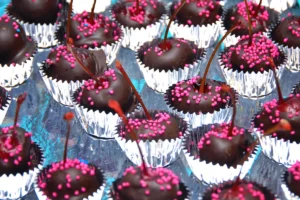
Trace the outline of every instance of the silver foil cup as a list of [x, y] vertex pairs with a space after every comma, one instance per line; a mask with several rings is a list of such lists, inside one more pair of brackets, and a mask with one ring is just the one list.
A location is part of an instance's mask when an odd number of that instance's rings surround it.
[[9, 93], [5, 89], [5, 88], [0, 87], [0, 97], [1, 101], [0, 116], [0, 123], [1, 125], [5, 117], [11, 102], [11, 97]]
[[[262, 3], [263, 6], [266, 6], [275, 10], [279, 12], [281, 12], [285, 10], [294, 6], [297, 2], [297, 0], [279, 0], [281, 1], [275, 0], [263, 0]], [[260, 0], [250, 0], [258, 4]]]
[[[94, 0], [87, 0], [83, 1], [74, 1], [72, 6], [74, 14], [75, 13], [81, 13], [85, 11], [90, 11], [92, 7]], [[102, 0], [96, 3], [94, 12], [97, 13], [104, 12], [111, 4], [111, 0]], [[65, 0], [69, 3], [70, 3], [70, 0]]]
[[41, 63], [38, 63], [39, 71], [44, 82], [48, 90], [48, 91], [55, 101], [66, 106], [72, 107], [73, 105], [72, 101], [71, 94], [79, 88], [84, 82], [85, 81], [69, 81], [71, 82], [66, 81], [58, 80], [54, 78], [50, 77], [45, 74], [44, 69], [45, 62]]
[[262, 152], [269, 158], [277, 162], [286, 166], [287, 167], [289, 167], [295, 163], [295, 162], [300, 160], [300, 154], [297, 152], [300, 152], [300, 145], [295, 142], [285, 141], [282, 139], [278, 139], [277, 137], [267, 136], [263, 136], [260, 131], [257, 130], [257, 128], [253, 128], [253, 133], [255, 133], [259, 139], [261, 147], [262, 147]]
[[191, 134], [185, 136], [183, 140], [182, 147], [184, 156], [192, 172], [199, 180], [208, 184], [217, 184], [221, 183], [225, 181], [234, 180], [239, 176], [242, 180], [246, 176], [250, 169], [251, 169], [257, 155], [258, 145], [254, 151], [249, 157], [243, 164], [244, 165], [239, 164], [235, 167], [231, 166], [215, 164], [211, 163], [207, 163], [206, 161], [199, 158], [199, 152], [197, 144], [204, 135], [206, 133], [211, 129], [211, 125], [206, 125], [193, 130]]
[[[255, 99], [266, 96], [272, 92], [276, 87], [275, 78], [274, 74], [272, 70], [260, 72], [256, 73], [257, 72], [242, 72], [244, 71], [239, 72], [236, 70], [231, 69], [225, 66], [222, 60], [222, 54], [225, 52], [222, 52], [219, 56], [220, 67], [227, 83], [236, 90], [236, 92], [240, 95], [248, 98]], [[285, 67], [287, 60], [285, 55], [283, 61], [281, 65], [277, 66], [276, 72], [276, 76], [280, 79], [282, 77]]]
[[[171, 105], [169, 94], [174, 85], [172, 85], [166, 92], [164, 96], [166, 104], [168, 105], [168, 110], [176, 113], [184, 118], [190, 125], [193, 129], [198, 127], [204, 125], [219, 123], [228, 123], [231, 121], [233, 110], [232, 103], [229, 101], [227, 105], [223, 108], [218, 111], [214, 111], [213, 113], [200, 114], [196, 113], [191, 113], [180, 110]], [[238, 96], [236, 92], [232, 89], [235, 93], [235, 98], [237, 103], [238, 97]], [[215, 81], [214, 82], [220, 83], [222, 82]]]
[[[37, 196], [39, 200], [52, 200], [46, 196], [42, 193], [44, 192], [39, 188], [38, 183], [38, 179], [39, 177], [44, 175], [46, 172], [51, 166], [52, 165], [48, 165], [48, 166], [40, 170], [37, 175], [34, 182], [34, 189]], [[101, 169], [98, 168], [103, 178], [103, 183], [97, 191], [93, 192], [93, 194], [88, 196], [88, 198], [84, 198], [83, 200], [98, 200], [102, 199], [106, 185], [106, 180], [103, 174], [104, 174]]]
[[193, 64], [189, 64], [187, 67], [183, 67], [179, 68], [176, 70], [170, 70], [166, 71], [164, 70], [160, 71], [159, 69], [152, 69], [147, 66], [143, 63], [139, 57], [139, 49], [136, 53], [136, 59], [139, 67], [148, 86], [155, 91], [159, 93], [163, 93], [172, 85], [180, 81], [188, 79], [193, 77], [199, 74], [203, 63], [204, 57], [206, 57], [206, 51], [202, 49], [197, 50], [202, 51], [200, 57], [196, 60], [195, 60]]
[[291, 94], [297, 95], [295, 94], [300, 94], [300, 82], [296, 84], [293, 88]]
[[[189, 135], [190, 131], [188, 123], [174, 113], [170, 112], [168, 113], [174, 117], [179, 119], [179, 129], [183, 131], [183, 136], [179, 136], [179, 137], [175, 139], [163, 140], [160, 139], [156, 141], [154, 140], [139, 140], [139, 144], [147, 167], [155, 168], [168, 166], [179, 158], [181, 152], [182, 140], [184, 135]], [[136, 141], [128, 140], [119, 135], [120, 129], [120, 122], [117, 127], [117, 133], [115, 134], [115, 138], [119, 145], [126, 155], [135, 165], [139, 166], [143, 163], [137, 146]], [[143, 116], [142, 112], [136, 112], [133, 114], [134, 118], [140, 118], [142, 117], [146, 119], [146, 116]], [[158, 111], [150, 111], [150, 115], [154, 116]]]
[[22, 174], [19, 173], [15, 175], [4, 175], [0, 176], [0, 199], [17, 199], [24, 196], [30, 192], [32, 188], [35, 179], [39, 170], [42, 169], [44, 160], [43, 153], [40, 147], [36, 144], [34, 144], [32, 148], [32, 149], [35, 153], [39, 162], [35, 168], [28, 170], [29, 171]]
[[292, 192], [290, 190], [287, 185], [286, 179], [287, 177], [287, 173], [289, 172], [285, 171], [281, 176], [280, 178], [281, 180], [281, 187], [284, 195], [286, 199], [291, 200], [300, 200], [300, 197], [295, 194]]

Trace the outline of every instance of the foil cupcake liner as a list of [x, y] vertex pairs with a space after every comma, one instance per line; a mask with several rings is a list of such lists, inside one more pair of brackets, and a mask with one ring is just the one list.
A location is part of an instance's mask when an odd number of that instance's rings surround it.
[[0, 87], [0, 102], [1, 106], [0, 111], [0, 125], [1, 125], [5, 117], [11, 102], [11, 97], [7, 90], [4, 88]]
[[216, 23], [206, 25], [198, 26], [200, 25], [194, 26], [187, 25], [183, 24], [180, 24], [176, 22], [172, 22], [170, 28], [170, 33], [176, 38], [182, 38], [195, 42], [196, 45], [200, 48], [207, 48], [212, 46], [218, 41], [221, 27], [221, 19], [220, 19], [215, 22]]
[[[157, 141], [153, 140], [139, 140], [139, 144], [147, 167], [157, 168], [160, 167], [164, 167], [169, 165], [179, 158], [181, 151], [181, 147], [183, 136], [181, 136], [175, 139], [165, 140], [158, 139]], [[119, 145], [131, 162], [138, 166], [142, 164], [141, 156], [138, 149], [136, 142], [131, 140], [127, 140], [119, 135], [120, 129], [120, 122], [117, 127], [117, 132], [116, 130], [115, 138]], [[174, 113], [168, 112], [172, 116], [180, 119], [179, 126], [183, 133], [184, 131], [183, 135], [189, 135], [190, 131], [188, 123]], [[134, 119], [135, 118], [142, 118], [140, 117], [146, 118], [142, 111], [140, 112], [136, 112], [132, 115]], [[150, 115], [154, 116], [159, 111], [155, 110], [150, 112]]]
[[[264, 0], [263, 2], [262, 0], [262, 5], [265, 6], [266, 6], [275, 10], [277, 10], [275, 11], [282, 13], [280, 12], [284, 11], [289, 8], [293, 7], [297, 2], [297, 0], [280, 0], [280, 2], [279, 2], [276, 0]], [[254, 2], [258, 4], [260, 0], [251, 0]]]
[[[34, 184], [34, 189], [37, 196], [39, 200], [52, 200], [46, 196], [42, 193], [44, 192], [39, 188], [38, 183], [38, 179], [39, 177], [44, 175], [49, 168], [51, 168], [51, 165], [49, 165], [42, 169], [41, 168], [38, 174], [35, 179]], [[93, 194], [88, 196], [88, 198], [84, 198], [83, 200], [97, 200], [102, 199], [102, 197], [104, 194], [105, 189], [106, 185], [106, 179], [104, 176], [104, 172], [99, 168], [98, 168], [103, 178], [103, 183], [98, 190], [93, 193]]]
[[54, 100], [63, 105], [71, 107], [73, 106], [72, 97], [71, 99], [71, 94], [79, 88], [84, 82], [85, 81], [69, 81], [71, 82], [66, 81], [58, 80], [54, 78], [47, 76], [44, 71], [45, 61], [42, 63], [38, 63], [39, 71], [48, 91]]
[[182, 147], [184, 156], [192, 172], [199, 180], [208, 184], [217, 184], [221, 183], [225, 181], [233, 180], [239, 176], [242, 180], [250, 170], [254, 162], [258, 152], [258, 145], [254, 151], [249, 157], [247, 161], [245, 161], [243, 165], [239, 164], [235, 167], [231, 166], [215, 164], [211, 163], [207, 163], [206, 161], [201, 161], [199, 158], [199, 153], [197, 145], [200, 139], [204, 134], [210, 130], [211, 125], [205, 125], [194, 130], [191, 134], [184, 137], [183, 140]]
[[300, 94], [300, 82], [296, 84], [293, 88], [291, 94], [297, 95], [295, 94]]
[[291, 200], [300, 200], [300, 197], [295, 194], [292, 192], [290, 190], [287, 185], [286, 179], [287, 175], [287, 171], [286, 171], [281, 175], [280, 180], [281, 178], [281, 187], [284, 195], [286, 199]]
[[[195, 113], [189, 113], [178, 109], [171, 105], [169, 98], [170, 90], [176, 85], [174, 84], [167, 90], [164, 96], [165, 101], [168, 107], [168, 110], [174, 112], [183, 117], [190, 125], [193, 129], [198, 127], [204, 125], [219, 123], [228, 123], [231, 121], [233, 110], [232, 103], [230, 102], [229, 101], [225, 108], [218, 110], [220, 111], [215, 111], [212, 113], [201, 114]], [[238, 95], [234, 90], [236, 103], [237, 103], [238, 99]], [[213, 82], [220, 83], [222, 82], [216, 81]]]
[[[145, 27], [141, 28], [132, 28], [121, 25], [119, 26], [123, 29], [124, 37], [122, 41], [122, 46], [125, 48], [129, 48], [134, 51], [136, 51], [140, 46], [146, 42], [150, 41], [161, 36], [162, 31], [163, 33], [163, 29], [166, 20], [167, 14], [163, 14], [159, 20], [153, 24], [151, 24]], [[112, 7], [110, 7], [109, 11], [111, 12], [109, 13], [113, 20], [117, 22], [117, 21], [113, 16], [112, 11]], [[164, 9], [167, 10], [167, 8]]]
[[152, 69], [147, 66], [143, 63], [139, 57], [138, 52], [139, 50], [137, 51], [135, 56], [139, 67], [142, 73], [146, 83], [150, 88], [159, 93], [165, 93], [168, 88], [172, 85], [180, 81], [188, 79], [193, 77], [199, 74], [200, 73], [200, 69], [202, 66], [203, 61], [206, 56], [206, 50], [200, 49], [197, 50], [202, 50], [201, 54], [203, 54], [196, 60], [195, 60], [193, 64], [190, 64], [186, 67], [178, 68], [178, 70], [175, 70], [161, 71], [158, 69]]
[[[117, 113], [113, 114], [114, 113], [107, 113], [103, 111], [101, 112], [97, 110], [96, 111], [88, 109], [81, 105], [77, 102], [76, 98], [78, 95], [79, 90], [78, 90], [73, 93], [72, 98], [72, 102], [74, 106], [76, 115], [82, 127], [85, 131], [87, 133], [92, 136], [96, 138], [109, 139], [115, 138], [115, 129], [118, 123], [118, 121], [119, 117]], [[139, 107], [137, 103], [136, 104], [133, 110], [139, 109]]]
[[[275, 81], [275, 77], [272, 70], [261, 72], [256, 73], [254, 72], [248, 73], [250, 72], [242, 72], [244, 71], [239, 72], [236, 70], [231, 69], [225, 66], [222, 60], [222, 54], [225, 52], [222, 52], [219, 56], [220, 67], [227, 83], [236, 90], [239, 95], [252, 99], [256, 99], [267, 95], [271, 93], [276, 87]], [[287, 59], [285, 55], [283, 61], [281, 65], [277, 66], [276, 72], [276, 76], [280, 79], [282, 77], [285, 67]]]
[[[74, 1], [73, 4], [72, 8], [74, 13], [81, 13], [85, 11], [90, 11], [92, 7], [94, 0], [88, 0], [84, 1]], [[101, 0], [101, 3], [100, 1], [96, 3], [95, 9], [94, 12], [97, 13], [103, 12], [110, 6], [112, 1], [110, 0]], [[70, 4], [70, 0], [66, 0], [68, 4], [69, 2]]]
[[52, 24], [29, 23], [22, 20], [18, 18], [13, 15], [12, 8], [11, 6], [7, 6], [6, 11], [6, 12], [9, 16], [11, 18], [19, 23], [23, 28], [26, 34], [26, 35], [30, 35], [37, 43], [38, 48], [41, 49], [46, 49], [54, 46], [58, 44], [55, 38], [55, 32], [58, 26], [59, 26], [59, 22], [56, 22]]
[[282, 164], [287, 167], [289, 167], [295, 163], [295, 162], [300, 160], [300, 156], [298, 152], [300, 152], [300, 145], [295, 142], [285, 141], [283, 139], [279, 139], [271, 136], [268, 136], [260, 137], [264, 135], [262, 133], [255, 128], [253, 128], [253, 133], [255, 133], [259, 139], [261, 147], [262, 147], [262, 152], [269, 158], [277, 162], [278, 163]]
[[28, 170], [29, 171], [22, 174], [19, 173], [15, 175], [4, 175], [0, 176], [0, 199], [17, 199], [24, 196], [30, 192], [32, 188], [35, 179], [39, 170], [42, 169], [44, 161], [44, 156], [42, 151], [38, 144], [34, 144], [31, 150], [36, 152], [35, 153], [35, 154], [39, 160], [39, 162], [35, 168]]

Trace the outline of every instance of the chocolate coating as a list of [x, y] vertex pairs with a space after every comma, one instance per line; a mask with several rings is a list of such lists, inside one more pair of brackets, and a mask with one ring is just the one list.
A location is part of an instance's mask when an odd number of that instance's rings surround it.
[[59, 4], [60, 0], [12, 0], [12, 6], [8, 6], [9, 12], [10, 14], [21, 20], [25, 22], [34, 23], [46, 24], [55, 23], [59, 12], [60, 12]]
[[298, 196], [300, 196], [300, 181], [294, 179], [294, 175], [290, 172], [287, 171], [284, 175], [284, 180], [289, 190], [294, 194]]
[[[300, 22], [300, 17], [298, 16], [289, 16], [285, 18], [284, 19], [284, 20], [279, 23], [272, 31], [271, 35], [273, 39], [274, 40], [278, 43], [283, 45], [286, 46], [295, 48], [300, 47], [300, 37], [296, 35], [299, 34]], [[295, 35], [294, 33], [293, 35], [293, 31], [296, 31]]]
[[[20, 64], [28, 59], [29, 58], [25, 55], [28, 54], [28, 56], [32, 56], [36, 48], [36, 44], [31, 40], [27, 37], [22, 27], [18, 23], [7, 17], [1, 17], [0, 26], [0, 64], [3, 65]], [[17, 23], [16, 24], [14, 27], [13, 23]], [[18, 28], [15, 28], [16, 26], [17, 25]]]
[[[147, 0], [140, 1], [140, 6], [141, 10], [138, 14], [144, 17], [142, 23], [140, 23], [136, 20], [132, 20], [131, 17], [135, 17], [136, 16], [135, 12], [130, 11], [130, 9], [134, 4], [135, 6], [135, 2], [133, 2], [122, 0], [115, 4], [112, 8], [112, 13], [114, 17], [118, 23], [126, 27], [133, 28], [140, 28], [145, 27], [158, 21], [166, 12], [164, 5], [156, 0], [153, 1], [155, 6]], [[145, 14], [140, 14], [142, 10]], [[146, 6], [142, 4], [145, 2]]]
[[[197, 26], [197, 25], [201, 26], [215, 23], [222, 15], [223, 9], [219, 2], [211, 1], [214, 7], [213, 8], [207, 5], [203, 7], [197, 6], [197, 5], [199, 1], [190, 1], [192, 2], [187, 2], [180, 10], [176, 16], [176, 19], [179, 24], [185, 24]], [[178, 5], [178, 3], [173, 3], [171, 7], [171, 16], [175, 12], [176, 8], [174, 7]], [[209, 17], [207, 17], [204, 13], [202, 16], [198, 16], [200, 12], [205, 11], [203, 10], [209, 11]], [[190, 23], [188, 24], [187, 22], [189, 19]]]
[[[2, 130], [0, 133], [0, 176], [4, 174], [8, 175], [11, 174], [23, 173], [29, 169], [28, 163], [30, 160], [31, 138], [27, 136], [25, 136], [26, 131], [22, 128], [18, 127], [16, 129], [16, 133], [14, 133], [14, 131], [11, 127], [6, 134]], [[10, 147], [6, 145], [6, 141], [9, 141]], [[12, 153], [16, 155], [13, 156], [9, 155]], [[17, 160], [18, 164], [15, 163], [15, 160]], [[20, 148], [21, 146], [21, 152], [20, 150], [19, 152]], [[7, 162], [4, 161], [7, 159]], [[18, 158], [20, 157], [21, 159]]]
[[[138, 56], [139, 58], [145, 66], [151, 69], [155, 69], [161, 71], [175, 70], [182, 69], [187, 65], [192, 64], [203, 56], [204, 52], [204, 49], [199, 49], [191, 42], [181, 39], [168, 38], [167, 41], [168, 50], [163, 49], [162, 45], [164, 45], [163, 40], [159, 39], [156, 39], [148, 43], [145, 43], [138, 51]], [[162, 55], [158, 55], [161, 51]]]
[[[53, 62], [49, 63], [47, 61], [43, 67], [44, 71], [47, 76], [57, 80], [68, 81], [66, 82], [74, 81], [78, 81], [87, 80], [91, 78], [90, 76], [76, 60], [74, 69], [71, 67], [71, 63], [66, 59], [61, 57], [58, 61], [56, 60], [58, 51], [51, 51], [47, 59]], [[105, 55], [102, 50], [98, 51], [90, 51], [85, 49], [73, 48], [74, 53], [93, 74], [98, 75], [103, 73], [107, 68]], [[69, 54], [72, 53], [68, 51]]]

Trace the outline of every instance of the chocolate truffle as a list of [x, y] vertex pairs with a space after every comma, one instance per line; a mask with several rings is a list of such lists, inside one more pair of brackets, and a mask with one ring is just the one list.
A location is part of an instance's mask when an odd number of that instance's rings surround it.
[[165, 200], [172, 200], [176, 199], [179, 200], [183, 200], [187, 198], [187, 191], [185, 187], [180, 184], [179, 178], [171, 170], [163, 168], [152, 169], [148, 168], [149, 175], [143, 175], [141, 171], [141, 167], [133, 168], [135, 167], [130, 167], [125, 170], [122, 178], [116, 180], [113, 184], [113, 189], [112, 196], [114, 200], [156, 200], [160, 199]]
[[196, 45], [192, 42], [182, 39], [170, 38], [166, 40], [166, 46], [163, 40], [159, 39], [155, 39], [142, 45], [138, 51], [138, 57], [144, 65], [150, 69], [155, 69], [160, 71], [177, 70], [181, 68], [188, 67], [199, 59], [204, 55], [204, 49], [198, 49]]
[[22, 21], [31, 23], [48, 24], [54, 24], [56, 21], [60, 11], [62, 7], [61, 1], [59, 0], [12, 0], [11, 5], [8, 6], [8, 10], [9, 14], [13, 16]]
[[156, 0], [140, 0], [139, 3], [139, 8], [137, 12], [136, 5], [136, 1], [129, 1], [121, 0], [112, 7], [112, 14], [113, 18], [115, 18], [118, 23], [126, 27], [133, 28], [141, 28], [155, 23], [159, 21], [166, 12], [164, 5], [160, 2]]
[[136, 105], [136, 99], [131, 88], [129, 84], [126, 80], [120, 73], [116, 72], [112, 69], [108, 69], [110, 70], [105, 71], [103, 76], [101, 76], [97, 82], [92, 79], [85, 81], [84, 85], [73, 95], [75, 99], [78, 103], [86, 108], [96, 111], [97, 110], [101, 112], [110, 113], [115, 113], [115, 111], [108, 106], [109, 100], [114, 100], [120, 103], [122, 109], [125, 113], [133, 111]]
[[233, 70], [233, 71], [253, 72], [257, 73], [272, 70], [272, 66], [270, 65], [269, 58], [273, 59], [275, 66], [279, 66], [283, 63], [285, 59], [284, 55], [271, 40], [260, 34], [254, 34], [253, 36], [251, 45], [249, 45], [249, 36], [242, 36], [238, 43], [227, 48], [221, 55], [221, 61], [225, 67]]
[[272, 30], [271, 35], [272, 39], [279, 44], [290, 47], [291, 48], [299, 48], [300, 46], [300, 17], [298, 16], [289, 16], [285, 18]]
[[[54, 79], [59, 80], [70, 82], [71, 81], [80, 81], [87, 80], [91, 77], [76, 60], [72, 53], [68, 50], [67, 46], [59, 46], [51, 50], [50, 54], [49, 54], [43, 67], [44, 73], [48, 76]], [[90, 70], [90, 72], [96, 75], [98, 74], [102, 74], [107, 68], [104, 51], [91, 51], [77, 48], [73, 48], [74, 55]]]
[[300, 161], [298, 161], [290, 167], [284, 175], [284, 182], [290, 191], [291, 192], [295, 195], [299, 197], [300, 197]]
[[253, 121], [255, 128], [263, 134], [265, 130], [269, 130], [279, 123], [281, 119], [287, 120], [291, 126], [291, 130], [278, 130], [269, 136], [276, 137], [279, 139], [283, 139], [285, 141], [296, 142], [298, 145], [300, 142], [300, 94], [291, 94], [289, 97], [285, 98], [283, 102], [278, 102], [278, 100], [274, 99], [264, 104], [262, 109], [255, 117]]
[[38, 175], [38, 186], [42, 191], [44, 195], [50, 199], [57, 200], [65, 199], [76, 200], [81, 200], [88, 197], [93, 195], [102, 186], [104, 182], [104, 178], [100, 170], [94, 166], [83, 163], [76, 159], [74, 160], [67, 159], [66, 163], [62, 161], [54, 163], [43, 170]]
[[0, 56], [0, 64], [3, 65], [11, 65], [15, 66], [16, 64], [20, 64], [24, 62], [30, 58], [33, 54], [35, 52], [36, 46], [35, 42], [30, 39], [32, 38], [27, 37], [21, 25], [14, 21], [6, 15], [3, 15], [0, 19]]
[[[191, 26], [191, 25], [195, 26], [199, 25], [200, 26], [205, 26], [209, 24], [212, 24], [219, 20], [222, 15], [222, 7], [219, 2], [217, 2], [213, 0], [203, 1], [193, 0], [191, 1], [187, 1], [185, 5], [181, 8], [176, 16], [177, 23]], [[181, 2], [177, 3], [178, 2], [174, 2], [171, 7], [171, 15], [173, 15], [175, 11], [181, 4]]]

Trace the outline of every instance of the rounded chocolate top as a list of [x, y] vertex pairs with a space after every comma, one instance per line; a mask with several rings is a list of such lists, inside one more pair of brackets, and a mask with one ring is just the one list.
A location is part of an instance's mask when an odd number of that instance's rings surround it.
[[33, 54], [35, 52], [36, 46], [35, 42], [31, 40], [31, 39], [27, 37], [21, 25], [14, 21], [6, 15], [3, 15], [0, 19], [0, 64], [3, 65], [13, 65], [20, 64], [30, 58]]
[[144, 112], [136, 112], [128, 118], [128, 122], [130, 127], [126, 126], [122, 122], [118, 127], [118, 131], [121, 137], [125, 138], [127, 140], [134, 140], [131, 134], [131, 132], [137, 135], [140, 140], [156, 140], [154, 141], [163, 140], [168, 140], [175, 139], [181, 137], [184, 133], [187, 127], [186, 123], [178, 117], [163, 111], [151, 111], [150, 114], [152, 118], [150, 121], [145, 115]]
[[[246, 7], [245, 2], [241, 2], [236, 5], [230, 8], [226, 13], [223, 19], [223, 23], [225, 28], [228, 30], [240, 22], [242, 24], [241, 25], [231, 33], [237, 36], [241, 36], [248, 35], [249, 33], [249, 27], [247, 11]], [[248, 2], [249, 9], [252, 22], [251, 24], [252, 26], [252, 32], [254, 33], [265, 32], [272, 22], [271, 16], [270, 9], [266, 9], [264, 6], [260, 6], [259, 11], [258, 8], [258, 4], [252, 2]], [[257, 9], [258, 11], [257, 15], [256, 16]]]
[[103, 76], [100, 77], [97, 84], [95, 80], [91, 79], [85, 82], [81, 88], [74, 96], [78, 103], [88, 109], [93, 110], [97, 110], [101, 112], [112, 113], [116, 112], [108, 106], [109, 100], [114, 100], [118, 102], [125, 113], [133, 111], [136, 106], [136, 99], [131, 88], [129, 84], [126, 80], [120, 73], [116, 72], [112, 69], [108, 69], [110, 70], [105, 71]]
[[126, 27], [133, 28], [141, 28], [155, 23], [159, 21], [166, 12], [164, 5], [160, 2], [156, 0], [140, 0], [139, 3], [139, 8], [137, 11], [136, 6], [136, 1], [128, 1], [122, 0], [114, 5], [112, 8], [112, 14], [118, 23]]
[[38, 176], [38, 185], [42, 192], [46, 196], [50, 199], [57, 200], [65, 199], [74, 200], [81, 200], [88, 197], [93, 195], [103, 184], [104, 178], [100, 170], [98, 170], [95, 166], [82, 163], [78, 159], [73, 160], [67, 159], [66, 164], [63, 161], [55, 163], [43, 170]]
[[73, 48], [74, 56], [68, 49], [67, 46], [59, 46], [53, 49], [52, 49], [43, 67], [43, 69], [46, 75], [54, 79], [59, 80], [70, 82], [71, 81], [78, 81], [87, 80], [91, 77], [89, 75], [77, 61], [74, 55], [82, 62], [83, 65], [89, 69], [94, 75], [101, 74], [107, 69], [105, 55], [102, 50], [98, 51], [91, 51], [77, 48]]
[[10, 174], [14, 174], [26, 172], [30, 169], [31, 161], [30, 152], [31, 146], [31, 133], [26, 132], [23, 128], [18, 127], [14, 130], [13, 126], [9, 127], [1, 128], [0, 137], [0, 177], [4, 174], [8, 175]]
[[52, 24], [56, 22], [57, 18], [59, 15], [60, 10], [62, 7], [62, 3], [61, 5], [60, 0], [12, 0], [11, 4], [12, 5], [7, 8], [9, 9], [9, 13], [15, 17], [25, 22], [33, 23], [48, 24]]
[[234, 182], [230, 181], [208, 189], [204, 194], [205, 195], [201, 198], [204, 200], [242, 200], [240, 199], [247, 200], [275, 200], [275, 196], [266, 188], [262, 186], [261, 186], [254, 182], [250, 182], [243, 180], [242, 180], [238, 182]]
[[294, 194], [299, 197], [300, 195], [300, 161], [297, 161], [296, 163], [291, 166], [285, 174], [284, 177], [285, 180], [284, 180], [289, 190]]
[[70, 36], [74, 42], [74, 46], [82, 48], [94, 48], [102, 46], [110, 45], [114, 43], [120, 39], [122, 32], [116, 23], [112, 21], [107, 17], [106, 17], [101, 14], [97, 14], [94, 16], [94, 20], [90, 20], [90, 13], [85, 12], [77, 14], [73, 17], [71, 21]]
[[138, 56], [142, 63], [148, 68], [163, 71], [183, 69], [184, 67], [188, 67], [199, 59], [204, 55], [204, 49], [198, 49], [195, 44], [189, 41], [182, 39], [169, 38], [166, 42], [166, 46], [162, 39], [156, 39], [151, 42], [148, 42], [141, 46], [138, 52]]
[[281, 21], [278, 26], [275, 27], [272, 31], [271, 35], [274, 40], [278, 43], [282, 45], [295, 48], [300, 47], [300, 17], [298, 16], [288, 16]]
[[113, 199], [116, 200], [159, 200], [157, 199], [165, 200], [184, 199], [183, 196], [184, 192], [180, 190], [180, 186], [179, 185], [180, 181], [178, 177], [171, 170], [163, 168], [152, 169], [148, 168], [149, 175], [142, 175], [141, 168], [128, 167], [125, 171], [122, 178], [117, 180], [114, 184], [114, 188]]
[[270, 135], [270, 136], [285, 140], [292, 142], [300, 143], [300, 94], [294, 94], [296, 95], [291, 95], [287, 98], [281, 104], [276, 98], [264, 104], [262, 109], [255, 117], [253, 122], [255, 128], [262, 132], [262, 134], [266, 131], [272, 129], [276, 124], [277, 126], [282, 119], [288, 121], [291, 126], [291, 130], [278, 130]]
[[272, 59], [277, 67], [283, 64], [285, 58], [282, 52], [280, 52], [276, 45], [269, 39], [262, 35], [258, 34], [254, 34], [253, 36], [251, 45], [249, 45], [249, 36], [244, 36], [240, 39], [236, 45], [231, 46], [224, 51], [221, 55], [221, 60], [224, 66], [233, 70], [234, 71], [253, 72], [257, 73], [271, 70], [272, 68], [268, 59]]
[[211, 130], [204, 134], [198, 143], [199, 156], [201, 161], [205, 160], [207, 163], [220, 164], [218, 165], [236, 166], [244, 157], [247, 152], [247, 148], [251, 145], [249, 145], [248, 137], [244, 135], [250, 134], [242, 128], [234, 127], [231, 134], [230, 132], [229, 134], [230, 124], [225, 124], [225, 123], [216, 126], [212, 126]]
[[229, 93], [222, 89], [221, 86], [225, 83], [218, 82], [211, 80], [207, 79], [204, 92], [202, 95], [199, 91], [200, 85], [201, 80], [199, 76], [197, 76], [185, 81], [181, 81], [175, 84], [168, 89], [166, 93], [166, 99], [168, 104], [173, 108], [179, 111], [186, 113], [196, 113], [203, 114], [212, 113], [220, 110], [232, 105], [232, 101]]
[[[187, 1], [185, 5], [181, 8], [176, 16], [176, 19], [179, 24], [182, 24], [191, 26], [191, 25], [195, 26], [199, 25], [200, 26], [204, 25], [212, 24], [219, 20], [222, 15], [223, 10], [222, 7], [219, 2], [213, 1], [215, 0], [201, 1], [197, 0], [193, 0], [191, 1]], [[181, 4], [181, 2], [177, 3], [173, 3], [171, 7], [171, 15], [173, 15], [175, 11]]]

